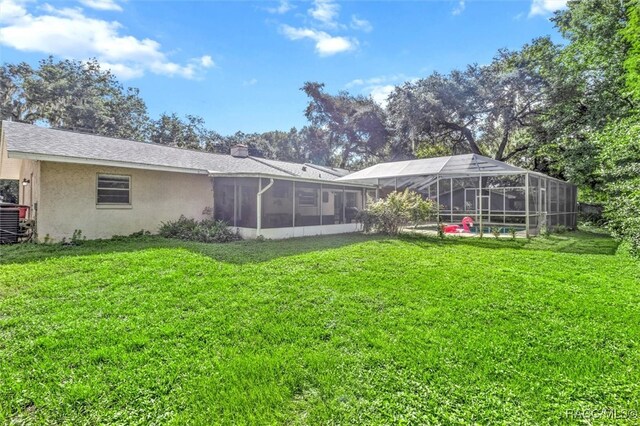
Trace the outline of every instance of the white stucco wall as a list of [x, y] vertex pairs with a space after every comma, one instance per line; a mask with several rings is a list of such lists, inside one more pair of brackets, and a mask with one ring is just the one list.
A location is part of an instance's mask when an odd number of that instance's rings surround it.
[[[29, 219], [37, 219], [37, 208], [39, 208], [41, 173], [40, 175], [40, 161], [29, 160], [21, 160], [21, 164], [19, 180], [19, 203], [23, 205], [27, 205], [31, 207], [29, 211]], [[27, 185], [23, 185], [22, 183], [24, 179], [29, 181]]]
[[[207, 207], [211, 208], [213, 204], [213, 196], [211, 178], [202, 175], [99, 166], [48, 162], [40, 162], [40, 196], [38, 212], [38, 237], [41, 242], [47, 234], [56, 241], [65, 237], [69, 239], [77, 228], [89, 239], [108, 238], [114, 235], [128, 235], [143, 229], [156, 233], [162, 222], [175, 220], [181, 215], [199, 220], [208, 217], [202, 213]], [[131, 176], [131, 205], [111, 207], [96, 205], [96, 181], [99, 173]]]
[[19, 179], [20, 175], [20, 171], [24, 160], [12, 158], [8, 158], [8, 153], [6, 148], [6, 144], [0, 136], [0, 179], [4, 179], [15, 180]]

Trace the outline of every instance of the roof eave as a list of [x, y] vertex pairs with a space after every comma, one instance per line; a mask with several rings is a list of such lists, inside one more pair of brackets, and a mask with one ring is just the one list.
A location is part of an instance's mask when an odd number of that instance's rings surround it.
[[208, 171], [210, 177], [246, 177], [253, 178], [260, 177], [264, 178], [304, 182], [321, 184], [364, 187], [375, 187], [375, 185], [355, 183], [356, 182], [344, 182], [336, 180], [328, 180], [308, 178], [296, 176], [282, 175], [277, 175], [260, 172], [259, 173], [237, 172], [226, 172]]
[[36, 153], [13, 150], [7, 150], [8, 158], [26, 159], [40, 161], [45, 161], [61, 163], [90, 165], [116, 167], [136, 169], [147, 170], [174, 172], [192, 174], [202, 174], [206, 175], [209, 173], [207, 170], [199, 169], [157, 165], [153, 165], [141, 163], [117, 161], [113, 160], [104, 160], [80, 157], [76, 157]]

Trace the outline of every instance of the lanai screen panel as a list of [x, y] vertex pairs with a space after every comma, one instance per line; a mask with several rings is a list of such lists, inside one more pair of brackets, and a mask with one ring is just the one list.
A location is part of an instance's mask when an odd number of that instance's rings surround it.
[[329, 185], [323, 185], [322, 200], [322, 224], [341, 224], [345, 223], [344, 212], [344, 187]]
[[[261, 195], [261, 228], [280, 228], [355, 223], [358, 212], [364, 208], [365, 198], [365, 189], [360, 187], [274, 179], [273, 185], [267, 189], [271, 179], [264, 178], [216, 177], [214, 181], [214, 219], [223, 220], [231, 226], [257, 228], [257, 194], [262, 189], [266, 189]], [[376, 199], [376, 189], [366, 189], [371, 203]]]
[[[293, 226], [293, 181], [276, 179], [271, 187], [264, 192], [262, 196], [262, 218], [261, 223], [263, 228], [280, 228]], [[266, 187], [268, 181], [263, 178], [263, 187]]]
[[345, 219], [345, 223], [357, 223], [356, 217], [359, 211], [363, 209], [364, 202], [363, 195], [363, 191], [357, 188], [345, 187], [344, 198], [345, 206], [344, 213]]
[[321, 184], [301, 182], [296, 182], [295, 211], [295, 226], [312, 226], [321, 224]]
[[231, 226], [235, 226], [235, 195], [236, 191], [235, 184], [235, 178], [220, 177], [214, 179], [214, 215], [215, 219], [224, 221]]
[[214, 179], [214, 218], [217, 220], [222, 220], [231, 226], [255, 228], [257, 221], [257, 195], [259, 187], [259, 178], [246, 178], [218, 177]]
[[236, 178], [236, 219], [235, 226], [250, 228], [255, 228], [257, 225], [257, 194], [259, 190], [259, 179], [255, 178]]

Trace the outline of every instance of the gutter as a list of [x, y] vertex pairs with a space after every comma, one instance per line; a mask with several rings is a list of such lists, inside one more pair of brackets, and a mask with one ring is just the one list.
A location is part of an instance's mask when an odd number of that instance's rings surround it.
[[211, 177], [241, 177], [256, 178], [260, 177], [264, 178], [300, 182], [314, 183], [318, 184], [329, 185], [346, 186], [362, 188], [375, 188], [375, 185], [371, 184], [352, 182], [345, 182], [337, 180], [330, 180], [316, 179], [294, 176], [286, 176], [274, 174], [262, 173], [236, 172], [234, 173], [213, 171], [209, 170], [208, 172]]

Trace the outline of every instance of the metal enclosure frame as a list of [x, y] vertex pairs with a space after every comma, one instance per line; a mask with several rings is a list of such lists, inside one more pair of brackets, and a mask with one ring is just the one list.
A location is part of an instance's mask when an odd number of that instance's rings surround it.
[[[421, 193], [423, 197], [434, 200], [439, 207], [435, 220], [425, 224], [440, 223], [460, 223], [463, 217], [471, 216], [477, 224], [477, 233], [487, 233], [492, 228], [500, 228], [502, 233], [508, 232], [508, 228], [513, 228], [527, 235], [537, 235], [545, 228], [565, 227], [572, 230], [576, 227], [577, 213], [577, 189], [575, 185], [535, 172], [509, 173], [495, 173], [418, 175], [410, 177], [403, 177], [405, 183], [399, 183], [398, 178], [394, 178], [394, 183], [392, 187], [383, 179], [379, 179], [379, 187], [381, 191], [390, 190], [400, 191], [407, 189]], [[509, 183], [515, 179], [521, 180], [520, 184]], [[467, 185], [456, 186], [461, 181]]]
[[419, 193], [425, 198], [434, 200], [439, 207], [435, 220], [424, 225], [436, 223], [460, 223], [463, 217], [471, 216], [476, 224], [474, 232], [483, 233], [498, 228], [503, 234], [514, 228], [519, 234], [536, 235], [546, 228], [566, 227], [573, 230], [576, 226], [577, 216], [577, 187], [564, 181], [475, 154], [456, 156], [422, 159], [391, 163], [382, 163], [338, 179], [338, 181], [376, 184], [383, 195], [391, 191], [408, 189]]

